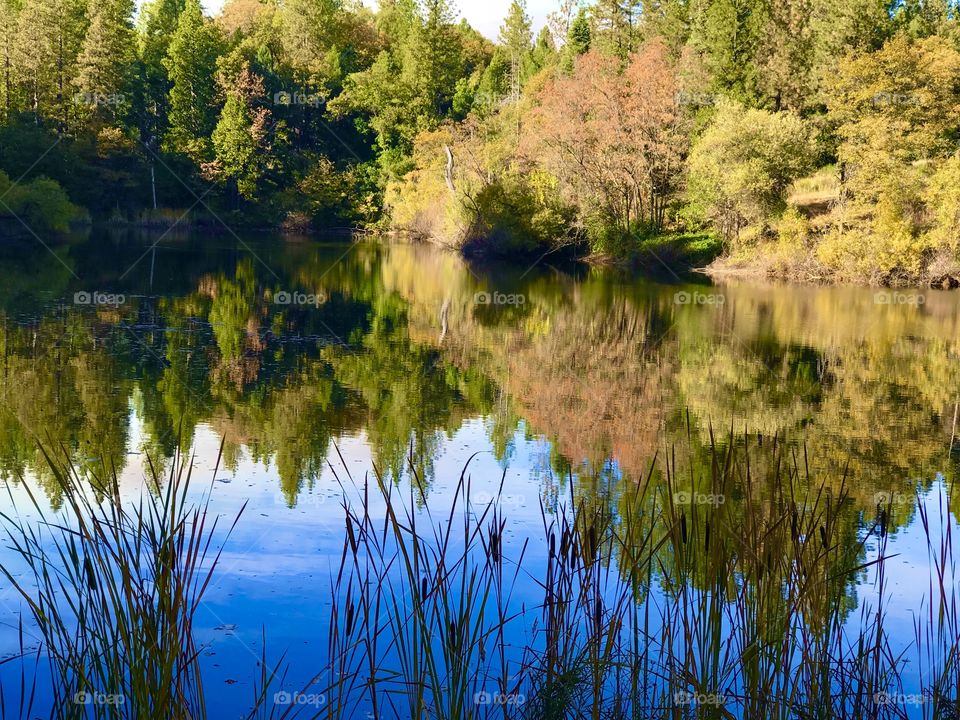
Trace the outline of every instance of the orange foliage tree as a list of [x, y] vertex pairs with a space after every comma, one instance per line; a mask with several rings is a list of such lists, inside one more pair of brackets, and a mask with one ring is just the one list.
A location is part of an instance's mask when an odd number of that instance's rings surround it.
[[525, 140], [528, 150], [540, 157], [558, 178], [569, 200], [583, 211], [586, 220], [594, 219], [627, 235], [644, 225], [655, 230], [663, 226], [666, 207], [681, 171], [687, 136], [682, 127], [683, 117], [677, 98], [677, 82], [666, 45], [656, 40], [627, 58], [626, 63], [593, 51], [580, 57], [572, 73], [562, 74], [547, 82], [537, 97]]

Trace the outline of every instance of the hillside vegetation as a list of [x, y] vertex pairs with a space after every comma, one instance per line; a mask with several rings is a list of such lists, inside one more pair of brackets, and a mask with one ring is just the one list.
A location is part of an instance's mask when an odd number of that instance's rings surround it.
[[957, 249], [960, 214], [960, 58], [957, 8], [951, 0], [708, 0], [704, 1], [560, 0], [547, 25], [536, 33], [523, 0], [514, 1], [495, 42], [460, 20], [450, 0], [383, 0], [375, 11], [353, 0], [229, 0], [217, 18], [205, 17], [198, 0], [150, 0], [137, 10], [132, 0], [0, 0], [0, 171], [27, 182], [42, 181], [60, 204], [59, 191], [97, 218], [166, 225], [202, 220], [297, 229], [387, 227], [474, 254], [529, 256], [564, 250], [598, 260], [678, 266], [691, 260], [681, 251], [660, 259], [655, 249], [716, 238], [724, 253], [714, 268], [821, 281], [958, 284]]

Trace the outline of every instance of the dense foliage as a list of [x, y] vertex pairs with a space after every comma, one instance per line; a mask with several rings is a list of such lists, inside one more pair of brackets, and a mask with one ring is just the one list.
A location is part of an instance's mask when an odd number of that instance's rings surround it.
[[546, 27], [537, 33], [523, 0], [513, 1], [495, 43], [460, 20], [450, 0], [382, 0], [375, 11], [354, 0], [229, 0], [216, 18], [205, 17], [198, 0], [149, 0], [138, 9], [130, 0], [0, 0], [0, 169], [10, 177], [47, 178], [95, 216], [134, 221], [212, 213], [228, 222], [296, 227], [344, 227], [382, 223], [469, 251], [536, 254], [566, 246], [610, 258], [640, 256], [652, 237], [672, 232], [714, 232], [723, 238], [731, 261], [777, 272], [884, 282], [925, 279], [956, 283], [960, 200], [955, 188], [960, 133], [960, 36], [953, 0], [890, 2], [883, 0], [711, 0], [704, 3], [560, 0]]

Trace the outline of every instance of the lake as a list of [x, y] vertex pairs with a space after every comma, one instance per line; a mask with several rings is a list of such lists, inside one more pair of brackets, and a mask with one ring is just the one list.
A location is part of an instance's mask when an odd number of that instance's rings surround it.
[[[338, 239], [286, 240], [264, 236], [155, 235], [101, 229], [46, 249], [30, 240], [4, 242], [0, 252], [0, 474], [6, 486], [0, 512], [37, 523], [29, 492], [53, 515], [63, 510], [63, 496], [39, 446], [66, 452], [81, 476], [115, 468], [124, 503], [151, 493], [150, 464], [165, 474], [180, 453], [195, 471], [190, 498], [209, 498], [223, 552], [195, 620], [205, 696], [216, 717], [243, 717], [250, 709], [263, 655], [288, 669], [270, 690], [329, 713], [331, 649], [331, 625], [358, 591], [342, 582], [347, 505], [372, 528], [388, 518], [384, 487], [428, 528], [444, 526], [458, 500], [477, 514], [494, 500], [502, 519], [501, 553], [532, 569], [515, 575], [503, 607], [520, 614], [505, 654], [511, 678], [532, 662], [523, 653], [543, 646], [528, 612], [544, 600], [539, 574], [558, 554], [548, 541], [570, 516], [600, 518], [612, 541], [609, 554], [597, 549], [598, 627], [612, 617], [616, 583], [630, 578], [637, 607], [652, 609], [646, 628], [677, 669], [704, 673], [698, 679], [665, 677], [653, 694], [675, 698], [678, 681], [691, 693], [685, 711], [751, 717], [749, 683], [771, 688], [785, 678], [727, 671], [722, 654], [767, 646], [791, 632], [807, 641], [876, 632], [873, 615], [884, 604], [883, 650], [870, 657], [897, 657], [897, 682], [868, 689], [885, 716], [929, 717], [936, 713], [930, 688], [940, 655], [910, 645], [956, 590], [952, 554], [938, 555], [943, 535], [957, 532], [958, 403], [960, 399], [960, 295], [951, 292], [789, 286], [671, 276], [649, 279], [551, 262], [475, 265], [429, 247]], [[784, 628], [769, 619], [780, 606], [771, 600], [742, 629], [737, 612], [771, 573], [788, 588], [802, 568], [823, 608], [803, 607]], [[42, 648], [24, 601], [5, 578], [0, 581], [0, 658], [18, 655], [21, 612], [28, 648]], [[504, 717], [531, 700], [533, 688], [472, 684], [471, 693]], [[802, 492], [814, 523], [806, 533], [776, 519]], [[409, 717], [406, 709], [377, 708], [357, 689], [345, 716]], [[628, 549], [643, 544], [657, 559], [638, 579]], [[16, 577], [27, 578], [22, 561], [4, 542], [0, 560]], [[20, 663], [0, 664], [5, 691], [20, 686]], [[852, 674], [830, 668], [826, 685], [841, 694]], [[791, 554], [823, 531], [823, 555]], [[757, 583], [744, 564], [745, 548], [757, 556]], [[403, 665], [400, 643], [377, 651]], [[381, 569], [403, 588], [399, 566]], [[955, 615], [933, 628], [951, 635]], [[802, 663], [803, 642], [785, 656]], [[704, 550], [682, 556], [698, 537]], [[941, 674], [955, 678], [955, 658]], [[721, 551], [724, 565], [704, 559]], [[717, 567], [731, 570], [717, 585]]]

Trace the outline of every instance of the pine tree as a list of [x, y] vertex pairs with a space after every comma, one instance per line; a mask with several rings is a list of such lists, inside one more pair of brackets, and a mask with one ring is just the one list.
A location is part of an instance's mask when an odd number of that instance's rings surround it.
[[574, 70], [576, 58], [590, 51], [592, 42], [592, 32], [589, 19], [585, 10], [581, 8], [577, 16], [570, 25], [564, 49], [562, 67], [568, 74]]
[[591, 9], [594, 25], [594, 45], [602, 51], [625, 60], [631, 53], [638, 49], [640, 44], [639, 25], [641, 17], [641, 0], [598, 0]]
[[525, 0], [513, 0], [507, 17], [504, 24], [500, 30], [500, 42], [507, 52], [510, 59], [510, 83], [512, 102], [518, 102], [520, 98], [523, 79], [524, 64], [530, 52], [532, 39], [531, 21], [526, 12]]
[[537, 73], [552, 63], [557, 58], [557, 49], [551, 32], [548, 27], [543, 27], [537, 37], [530, 55], [528, 74], [532, 75]]
[[816, 101], [813, 67], [815, 61], [813, 30], [810, 23], [812, 7], [811, 0], [779, 0], [769, 5], [766, 23], [758, 50], [759, 86], [766, 98], [765, 104], [777, 111], [784, 109], [801, 111]]
[[77, 70], [77, 59], [86, 27], [85, 7], [81, 0], [26, 0], [18, 16], [13, 52], [15, 72], [23, 86], [31, 111], [35, 113], [38, 122], [44, 119], [54, 120], [62, 133], [66, 131], [70, 123], [73, 100], [71, 89]]
[[141, 66], [142, 103], [141, 132], [147, 142], [152, 146], [159, 137], [165, 136], [168, 126], [170, 81], [164, 62], [179, 19], [186, 6], [186, 0], [152, 0], [143, 5], [138, 17], [139, 55]]
[[575, 55], [582, 55], [588, 52], [591, 48], [592, 34], [589, 20], [585, 10], [581, 8], [579, 13], [571, 25], [567, 39], [568, 46], [571, 52]]
[[128, 101], [125, 97], [134, 74], [136, 57], [136, 38], [132, 23], [134, 0], [90, 0], [89, 9], [90, 24], [78, 61], [78, 73], [74, 83], [79, 92], [92, 103], [96, 114], [121, 120], [129, 106]]
[[658, 37], [664, 41], [674, 57], [679, 57], [689, 38], [690, 32], [690, 3], [685, 0], [651, 0], [643, 4], [643, 21], [642, 30], [645, 37]]
[[751, 105], [756, 104], [760, 94], [758, 72], [758, 50], [767, 18], [765, 0], [707, 0], [698, 5], [691, 16], [691, 29], [690, 46], [702, 55], [705, 65], [712, 77], [715, 88], [724, 94]]
[[407, 51], [403, 53], [404, 63], [404, 74], [415, 90], [418, 100], [423, 124], [430, 125], [445, 116], [451, 107], [457, 81], [461, 73], [461, 57], [460, 36], [454, 27], [455, 13], [447, 0], [424, 0], [425, 16], [412, 35]]
[[0, 0], [0, 118], [8, 119], [14, 108], [14, 80], [12, 64], [13, 44], [16, 26], [16, 16], [13, 8], [9, 0]]
[[172, 37], [164, 63], [171, 85], [169, 100], [169, 127], [165, 141], [165, 149], [186, 154], [197, 162], [208, 161], [211, 154], [210, 138], [217, 118], [215, 77], [218, 57], [222, 47], [221, 37], [215, 26], [203, 16], [199, 0], [189, 0], [178, 21], [177, 29]]

